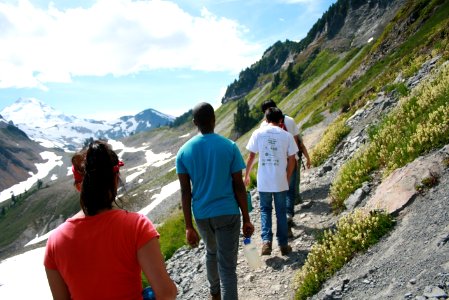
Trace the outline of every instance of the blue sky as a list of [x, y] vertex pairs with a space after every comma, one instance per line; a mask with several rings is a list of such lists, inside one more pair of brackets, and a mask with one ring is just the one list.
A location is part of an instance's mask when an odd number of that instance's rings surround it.
[[152, 108], [174, 116], [180, 115], [202, 100], [218, 106], [227, 86], [237, 78], [240, 71], [259, 60], [266, 49], [277, 41], [301, 40], [313, 25], [335, 0], [189, 0], [169, 1], [93, 0], [85, 1], [63, 0], [48, 1], [34, 0], [1, 0], [0, 5], [0, 111], [21, 97], [34, 97], [66, 114], [99, 119], [109, 119], [125, 115], [136, 114], [145, 109]]

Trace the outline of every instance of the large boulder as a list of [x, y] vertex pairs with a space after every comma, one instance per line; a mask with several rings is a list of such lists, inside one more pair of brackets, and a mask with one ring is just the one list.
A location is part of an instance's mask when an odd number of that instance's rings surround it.
[[387, 177], [377, 188], [373, 196], [367, 202], [366, 207], [369, 209], [383, 209], [392, 214], [396, 214], [404, 208], [409, 203], [413, 200], [419, 191], [419, 187], [423, 185], [423, 181], [434, 179], [438, 179], [442, 174], [445, 167], [443, 160], [447, 158], [449, 154], [449, 144], [446, 147], [429, 155], [420, 157], [403, 167], [396, 170]]

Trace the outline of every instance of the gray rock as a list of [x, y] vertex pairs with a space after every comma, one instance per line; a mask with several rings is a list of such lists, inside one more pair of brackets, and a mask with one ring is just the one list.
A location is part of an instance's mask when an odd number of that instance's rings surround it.
[[434, 286], [426, 286], [424, 290], [424, 296], [428, 298], [442, 298], [446, 299], [448, 296], [446, 292], [442, 289], [440, 287]]
[[364, 192], [363, 188], [359, 188], [347, 199], [346, 199], [344, 203], [346, 207], [348, 210], [352, 210], [356, 207], [361, 203], [365, 196], [365, 192]]

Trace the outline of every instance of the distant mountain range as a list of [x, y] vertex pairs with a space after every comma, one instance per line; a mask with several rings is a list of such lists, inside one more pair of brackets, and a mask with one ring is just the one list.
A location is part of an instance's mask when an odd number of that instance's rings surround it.
[[86, 139], [93, 138], [119, 139], [125, 137], [141, 132], [148, 131], [163, 126], [171, 124], [175, 118], [152, 109], [147, 109], [134, 116], [123, 116], [118, 119], [111, 121], [107, 121], [87, 119], [67, 115], [54, 109], [43, 102], [33, 98], [20, 98], [11, 105], [5, 108], [0, 113], [4, 123], [13, 122], [16, 127], [23, 131], [33, 140], [45, 147], [51, 148], [55, 147], [70, 151], [75, 150], [81, 146]]

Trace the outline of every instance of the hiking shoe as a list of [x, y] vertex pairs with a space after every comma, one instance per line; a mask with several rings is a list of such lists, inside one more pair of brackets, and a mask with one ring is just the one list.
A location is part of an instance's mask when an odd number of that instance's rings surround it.
[[209, 297], [210, 300], [221, 300], [221, 294], [219, 291], [217, 294], [213, 294], [211, 293]]
[[272, 243], [268, 241], [266, 241], [265, 243], [264, 241], [262, 248], [261, 255], [271, 255], [272, 247]]
[[292, 252], [292, 250], [291, 246], [287, 245], [283, 246], [280, 247], [281, 253], [283, 256], [286, 255], [287, 255]]

